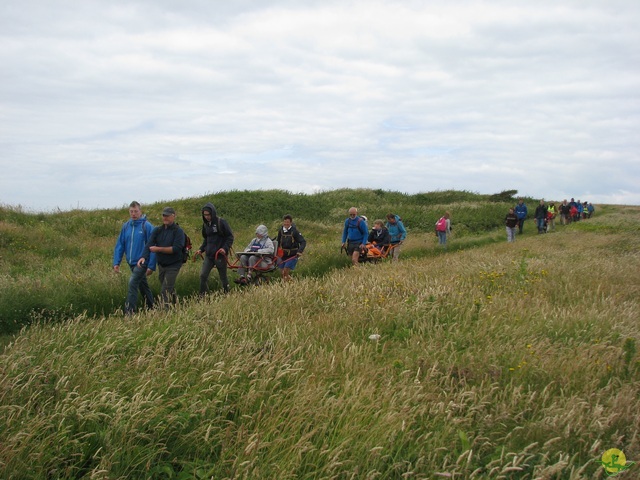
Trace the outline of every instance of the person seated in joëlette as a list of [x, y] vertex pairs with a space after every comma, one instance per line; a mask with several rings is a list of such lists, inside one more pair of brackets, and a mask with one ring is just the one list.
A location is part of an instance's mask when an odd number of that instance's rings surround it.
[[388, 229], [384, 225], [384, 221], [379, 219], [374, 221], [373, 227], [371, 231], [368, 236], [368, 248], [372, 248], [376, 250], [378, 254], [383, 254], [384, 252], [389, 246], [391, 242], [391, 238]]
[[266, 268], [272, 259], [275, 252], [275, 247], [272, 240], [268, 237], [268, 228], [264, 225], [259, 225], [255, 233], [256, 237], [249, 243], [240, 256], [240, 262], [241, 266], [238, 269], [239, 278], [234, 280], [235, 283], [244, 284], [252, 283], [252, 271], [256, 268]]

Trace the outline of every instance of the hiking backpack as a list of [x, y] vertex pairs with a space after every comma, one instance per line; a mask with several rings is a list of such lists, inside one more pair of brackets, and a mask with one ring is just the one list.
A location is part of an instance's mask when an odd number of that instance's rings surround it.
[[185, 244], [182, 250], [182, 262], [185, 263], [188, 261], [191, 255], [192, 245], [190, 237], [185, 233]]
[[[182, 248], [182, 263], [186, 263], [189, 259], [191, 255], [192, 247], [192, 243], [190, 238], [187, 234], [183, 228], [183, 232], [185, 237], [185, 243]], [[178, 222], [175, 224], [179, 226]]]
[[436, 230], [441, 232], [445, 232], [446, 230], [446, 219], [444, 216], [440, 218], [436, 224]]

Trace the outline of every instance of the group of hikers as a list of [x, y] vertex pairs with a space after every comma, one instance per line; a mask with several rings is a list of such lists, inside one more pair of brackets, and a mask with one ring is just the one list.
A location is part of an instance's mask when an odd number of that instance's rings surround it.
[[[124, 310], [126, 314], [133, 314], [137, 309], [139, 290], [146, 308], [153, 308], [154, 298], [146, 278], [157, 269], [161, 289], [160, 298], [164, 306], [168, 306], [176, 301], [175, 285], [177, 277], [188, 256], [187, 249], [191, 247], [189, 238], [176, 221], [176, 211], [171, 207], [165, 207], [162, 212], [162, 226], [154, 227], [142, 213], [140, 203], [134, 200], [129, 206], [130, 220], [123, 224], [114, 249], [113, 270], [119, 273], [123, 254], [131, 270]], [[257, 227], [255, 237], [245, 249], [239, 259], [237, 284], [250, 284], [252, 272], [270, 257], [278, 255], [278, 267], [284, 280], [288, 280], [306, 246], [306, 241], [296, 228], [290, 215], [285, 215], [277, 236], [278, 252], [269, 236], [267, 227], [263, 225]], [[215, 267], [218, 271], [223, 290], [226, 294], [230, 290], [228, 278], [228, 256], [234, 241], [233, 232], [228, 222], [217, 214], [215, 206], [210, 202], [202, 206], [202, 243], [194, 253], [194, 259], [199, 257], [203, 259], [200, 275], [200, 295], [204, 295], [209, 291], [208, 282], [211, 270]]]
[[[565, 225], [585, 219], [591, 218], [595, 211], [595, 208], [592, 203], [577, 201], [572, 198], [569, 202], [565, 199], [557, 208], [553, 201], [547, 205], [542, 199], [539, 203], [535, 210], [534, 217], [536, 224], [538, 234], [543, 234], [555, 230], [555, 220], [559, 213], [561, 225]], [[510, 209], [505, 219], [507, 238], [507, 242], [515, 242], [516, 228], [519, 235], [523, 233], [524, 222], [528, 215], [528, 209], [523, 199], [519, 199], [517, 205]]]
[[[165, 207], [162, 212], [162, 226], [154, 227], [142, 212], [140, 202], [134, 201], [129, 204], [129, 220], [123, 224], [114, 249], [113, 260], [113, 270], [119, 273], [123, 255], [131, 271], [124, 308], [125, 314], [133, 314], [137, 310], [139, 290], [144, 305], [148, 308], [154, 307], [154, 297], [147, 279], [157, 268], [161, 286], [160, 299], [163, 305], [167, 306], [176, 302], [175, 284], [178, 275], [187, 258], [186, 250], [190, 245], [190, 240], [176, 221], [176, 211], [171, 207]], [[291, 215], [284, 215], [276, 237], [272, 239], [265, 225], [259, 225], [255, 231], [255, 236], [238, 256], [237, 263], [230, 264], [228, 259], [234, 240], [233, 232], [228, 222], [217, 214], [215, 206], [210, 202], [202, 207], [202, 243], [194, 253], [194, 258], [202, 258], [199, 293], [202, 297], [209, 292], [209, 276], [213, 268], [217, 269], [224, 293], [229, 293], [228, 266], [237, 269], [238, 277], [233, 281], [241, 285], [253, 284], [254, 276], [272, 265], [280, 270], [282, 279], [288, 281], [306, 247], [306, 240], [296, 227]], [[371, 233], [368, 229], [366, 217], [357, 215], [357, 208], [352, 207], [344, 224], [342, 245], [351, 257], [354, 264], [358, 263], [361, 255], [370, 249], [384, 255], [390, 254], [394, 261], [398, 259], [401, 244], [406, 238], [407, 232], [399, 216], [389, 213], [385, 221], [375, 219]]]
[[[236, 269], [238, 274], [234, 282], [240, 285], [248, 285], [259, 279], [261, 272], [279, 269], [283, 280], [288, 281], [306, 247], [306, 241], [293, 222], [291, 215], [285, 215], [275, 237], [271, 238], [266, 225], [259, 225], [255, 231], [255, 236], [231, 264], [228, 259], [234, 240], [234, 235], [228, 222], [217, 214], [215, 206], [207, 202], [202, 208], [202, 242], [193, 255], [202, 259], [199, 292], [202, 297], [209, 292], [209, 277], [213, 268], [217, 269], [223, 291], [229, 293], [228, 267]], [[124, 255], [131, 271], [124, 310], [126, 314], [133, 314], [137, 309], [139, 291], [146, 308], [154, 306], [154, 297], [147, 279], [157, 268], [161, 288], [160, 299], [165, 306], [176, 302], [175, 284], [177, 277], [188, 255], [186, 249], [191, 247], [189, 238], [176, 221], [176, 211], [171, 207], [165, 207], [162, 212], [162, 226], [154, 227], [142, 213], [140, 203], [133, 201], [129, 206], [130, 220], [123, 224], [114, 249], [113, 268], [118, 273]], [[368, 259], [390, 258], [396, 262], [408, 233], [400, 216], [393, 213], [386, 214], [386, 220], [376, 219], [370, 231], [365, 216], [359, 215], [356, 207], [351, 207], [344, 222], [342, 234], [342, 247], [354, 265]], [[591, 203], [576, 201], [572, 198], [570, 202], [564, 200], [558, 209], [552, 201], [547, 205], [542, 199], [533, 214], [539, 234], [555, 229], [555, 218], [559, 213], [562, 225], [592, 217], [595, 209]], [[522, 235], [524, 222], [528, 215], [528, 209], [522, 198], [508, 211], [505, 221], [508, 242], [515, 242], [516, 232]], [[439, 245], [446, 247], [447, 238], [451, 233], [451, 215], [447, 211], [434, 225]]]
[[[351, 207], [348, 212], [349, 216], [344, 223], [342, 237], [342, 247], [351, 258], [353, 265], [357, 265], [363, 260], [369, 259], [376, 260], [389, 257], [394, 261], [398, 260], [401, 250], [401, 246], [407, 236], [407, 231], [399, 215], [392, 213], [386, 214], [386, 222], [381, 219], [374, 220], [372, 229], [369, 233], [367, 224], [368, 220], [366, 216], [360, 216], [356, 207]], [[440, 245], [446, 247], [446, 241], [451, 232], [451, 214], [447, 211], [435, 224], [435, 232]]]
[[386, 222], [381, 219], [374, 220], [372, 228], [370, 232], [367, 225], [368, 217], [359, 215], [356, 207], [351, 207], [348, 211], [348, 216], [344, 222], [342, 236], [342, 247], [351, 259], [353, 265], [357, 265], [364, 258], [368, 255], [372, 258], [391, 257], [393, 261], [398, 261], [402, 243], [406, 240], [407, 232], [400, 216], [392, 213], [386, 214]]

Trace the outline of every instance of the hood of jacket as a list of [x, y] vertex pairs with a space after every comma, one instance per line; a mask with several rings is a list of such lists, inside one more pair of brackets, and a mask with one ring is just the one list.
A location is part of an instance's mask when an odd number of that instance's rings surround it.
[[147, 221], [147, 218], [146, 213], [136, 220], [131, 219], [129, 220], [132, 226], [137, 226]]
[[217, 216], [217, 212], [215, 207], [212, 203], [208, 202], [202, 208], [203, 215], [202, 215], [204, 223], [208, 223], [204, 216], [204, 212], [207, 211], [212, 214], [211, 215], [211, 221], [212, 223]]
[[263, 238], [267, 236], [268, 236], [268, 230], [266, 226], [264, 225], [260, 225], [256, 228], [256, 232], [255, 233]]

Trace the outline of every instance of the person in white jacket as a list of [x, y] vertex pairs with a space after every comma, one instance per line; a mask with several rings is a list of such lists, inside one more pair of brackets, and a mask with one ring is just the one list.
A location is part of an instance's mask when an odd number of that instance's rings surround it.
[[252, 280], [252, 271], [255, 267], [262, 268], [266, 268], [273, 259], [275, 248], [273, 241], [268, 237], [268, 228], [264, 225], [259, 225], [255, 231], [256, 236], [244, 250], [240, 258], [241, 265], [238, 269], [239, 278], [233, 281], [240, 284], [249, 284]]

